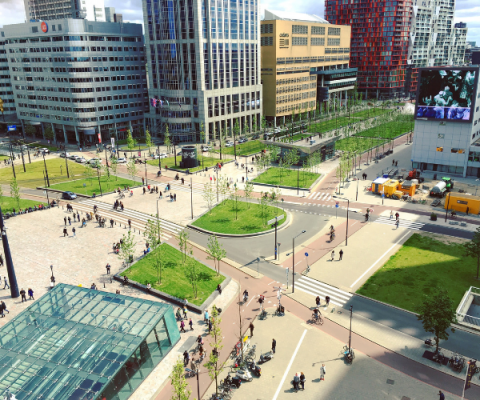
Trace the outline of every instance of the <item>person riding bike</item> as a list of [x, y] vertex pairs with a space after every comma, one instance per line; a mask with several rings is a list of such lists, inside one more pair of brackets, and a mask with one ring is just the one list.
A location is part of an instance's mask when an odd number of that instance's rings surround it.
[[248, 298], [248, 292], [246, 288], [244, 292], [243, 293], [243, 297], [245, 302]]
[[313, 311], [313, 315], [315, 319], [318, 319], [320, 316], [320, 312], [316, 307]]

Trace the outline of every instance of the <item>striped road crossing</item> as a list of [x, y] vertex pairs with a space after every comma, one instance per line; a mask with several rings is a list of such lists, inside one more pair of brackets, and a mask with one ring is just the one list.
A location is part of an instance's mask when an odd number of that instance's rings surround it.
[[312, 192], [306, 197], [311, 200], [328, 201], [332, 200], [331, 194], [329, 193], [316, 192]]
[[[399, 227], [415, 230], [420, 230], [425, 224], [417, 222], [404, 220], [400, 219]], [[375, 223], [384, 224], [388, 225], [395, 226], [395, 219], [391, 219], [387, 217], [379, 217], [373, 222]]]
[[[181, 181], [179, 180], [173, 180], [168, 182], [169, 185], [170, 183], [171, 191], [181, 191], [190, 193], [191, 191], [190, 184], [190, 180], [186, 179], [184, 184], [182, 185]], [[204, 192], [204, 184], [200, 183], [195, 183], [194, 181], [193, 186], [193, 193], [198, 194], [203, 194]], [[166, 187], [163, 187], [163, 191], [164, 189]]]
[[344, 291], [335, 287], [305, 276], [301, 276], [295, 283], [295, 287], [300, 290], [312, 296], [312, 303], [316, 297], [319, 295], [323, 303], [326, 296], [330, 296], [330, 303], [341, 307], [352, 297], [351, 293]]

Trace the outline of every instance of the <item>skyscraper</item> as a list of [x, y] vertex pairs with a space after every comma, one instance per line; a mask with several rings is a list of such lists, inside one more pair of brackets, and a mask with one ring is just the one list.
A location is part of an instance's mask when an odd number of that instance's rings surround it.
[[364, 0], [348, 2], [341, 0], [325, 0], [325, 17], [331, 23], [341, 25], [350, 25], [352, 34], [350, 66], [358, 68], [358, 89], [368, 97], [391, 98], [404, 94], [405, 70], [407, 64], [409, 27], [412, 9], [412, 0]]
[[230, 135], [236, 122], [243, 131], [247, 124], [250, 130], [253, 122], [260, 124], [262, 102], [260, 76], [259, 31], [258, 0], [247, 1], [239, 0], [224, 1], [220, 0], [143, 0], [143, 6], [148, 67], [150, 107], [149, 124], [153, 134], [162, 135], [167, 125], [172, 136], [181, 141], [200, 140], [199, 134], [203, 123], [206, 140], [218, 138], [220, 129]]
[[49, 1], [41, 0], [24, 0], [25, 11], [27, 20], [46, 20], [70, 18], [84, 18], [90, 21], [105, 21], [104, 0], [53, 0]]

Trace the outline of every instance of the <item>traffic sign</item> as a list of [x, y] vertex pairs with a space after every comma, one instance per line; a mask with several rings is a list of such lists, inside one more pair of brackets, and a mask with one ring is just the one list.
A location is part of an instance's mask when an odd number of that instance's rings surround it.
[[339, 204], [337, 202], [335, 206], [337, 208], [339, 208]]
[[307, 252], [305, 252], [305, 256], [308, 257], [309, 256]]
[[282, 215], [276, 217], [268, 221], [267, 224], [270, 225], [284, 218], [284, 217], [283, 213]]
[[16, 125], [11, 125], [7, 126], [8, 131], [15, 131], [16, 129]]

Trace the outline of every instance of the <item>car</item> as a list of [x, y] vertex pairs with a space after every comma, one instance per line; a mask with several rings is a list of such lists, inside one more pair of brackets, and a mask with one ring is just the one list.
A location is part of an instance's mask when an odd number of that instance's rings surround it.
[[211, 150], [211, 147], [209, 146], [202, 146], [202, 152], [207, 152]]
[[50, 152], [48, 148], [39, 148], [38, 150], [46, 154], [49, 154]]
[[225, 147], [233, 147], [234, 145], [235, 144], [231, 141], [227, 141], [225, 144]]
[[248, 141], [248, 139], [244, 137], [240, 138], [239, 138], [238, 142], [240, 143], [244, 143]]
[[62, 193], [62, 197], [63, 199], [72, 200], [77, 198], [76, 194], [70, 191], [67, 191]]
[[98, 158], [93, 158], [87, 161], [89, 162], [87, 163], [92, 164], [96, 164], [101, 162], [102, 161]]
[[123, 164], [121, 163], [127, 163], [127, 159], [123, 157], [121, 157], [117, 159], [117, 163]]
[[68, 159], [74, 160], [80, 156], [76, 155], [70, 155], [69, 154]]
[[167, 153], [163, 153], [159, 154], [158, 158], [162, 158], [160, 159], [166, 158], [168, 157]]
[[151, 155], [152, 159], [156, 159], [160, 158], [158, 154], [153, 154]]
[[74, 160], [78, 163], [87, 163], [87, 160], [83, 157], [79, 157]]
[[65, 158], [65, 157], [70, 158], [71, 154], [67, 152], [64, 152], [60, 154], [60, 157]]

